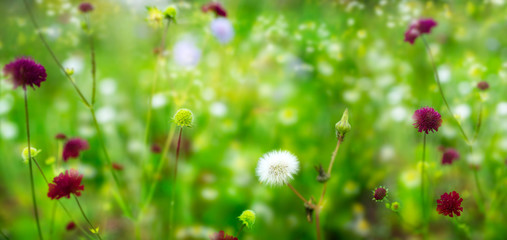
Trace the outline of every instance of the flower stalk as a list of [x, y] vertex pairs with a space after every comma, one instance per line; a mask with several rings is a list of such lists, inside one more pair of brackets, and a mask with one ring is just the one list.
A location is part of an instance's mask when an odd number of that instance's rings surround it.
[[88, 218], [85, 213], [79, 201], [77, 196], [74, 195], [74, 197], [79, 208], [83, 216], [93, 231], [96, 235], [98, 239], [102, 240], [102, 239], [99, 233], [98, 228], [94, 227], [94, 226]]

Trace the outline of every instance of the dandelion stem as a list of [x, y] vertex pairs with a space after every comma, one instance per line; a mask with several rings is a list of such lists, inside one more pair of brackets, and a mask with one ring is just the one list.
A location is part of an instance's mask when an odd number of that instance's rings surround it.
[[25, 88], [24, 93], [24, 100], [26, 124], [27, 139], [28, 149], [28, 155], [29, 167], [30, 177], [32, 196], [33, 207], [35, 216], [36, 223], [38, 231], [39, 239], [43, 239], [42, 233], [40, 225], [39, 218], [35, 193], [34, 179], [33, 175], [32, 162], [31, 152], [30, 139], [29, 115], [28, 110], [28, 105], [27, 92]]
[[426, 149], [426, 140], [427, 134], [423, 134], [423, 151], [422, 155], [421, 174], [421, 207], [423, 223], [423, 238], [426, 239], [428, 238], [427, 233], [428, 235], [427, 226], [427, 222], [425, 198], [425, 163], [426, 153], [425, 155]]
[[77, 196], [74, 195], [74, 197], [79, 208], [83, 216], [87, 222], [94, 231], [96, 231], [95, 233], [98, 239], [102, 239], [98, 231], [93, 225], [86, 215], [79, 201]]
[[174, 220], [173, 222], [174, 215], [175, 195], [176, 182], [177, 178], [178, 161], [181, 143], [181, 139], [183, 127], [180, 127], [180, 128], [176, 151], [175, 162], [173, 177], [173, 184], [171, 192], [170, 212], [170, 216], [169, 221], [170, 221], [169, 230], [170, 239], [173, 239], [174, 235]]
[[[312, 204], [308, 202], [290, 183], [287, 183], [287, 186], [300, 198], [303, 202], [307, 204]], [[313, 206], [313, 205], [314, 204], [310, 205]]]
[[470, 144], [469, 140], [462, 127], [460, 123], [454, 115], [445, 97], [441, 84], [435, 62], [430, 48], [424, 36], [421, 36], [422, 39], [425, 45], [426, 50], [430, 58], [430, 61], [432, 65], [434, 73], [434, 77], [438, 87], [441, 96], [443, 101], [445, 104], [451, 116], [455, 121], [458, 126], [461, 133], [464, 139], [467, 144]]

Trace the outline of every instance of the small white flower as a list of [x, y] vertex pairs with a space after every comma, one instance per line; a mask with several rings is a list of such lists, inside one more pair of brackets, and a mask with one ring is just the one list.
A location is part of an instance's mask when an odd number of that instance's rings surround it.
[[281, 186], [287, 184], [293, 177], [293, 175], [297, 173], [299, 169], [299, 163], [297, 157], [288, 151], [276, 150], [265, 154], [260, 158], [256, 169], [256, 173], [259, 178], [260, 182], [268, 184], [274, 186]]
[[211, 22], [210, 26], [212, 34], [215, 36], [220, 43], [225, 44], [232, 40], [234, 36], [234, 29], [230, 21], [226, 18], [217, 18]]

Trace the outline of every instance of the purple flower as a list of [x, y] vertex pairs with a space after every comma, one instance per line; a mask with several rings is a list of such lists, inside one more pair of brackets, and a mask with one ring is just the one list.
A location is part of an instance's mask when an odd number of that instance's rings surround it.
[[70, 158], [75, 158], [79, 157], [80, 151], [86, 150], [89, 149], [89, 145], [87, 141], [83, 139], [77, 138], [72, 138], [74, 139], [69, 139], [66, 143], [63, 150], [63, 160], [66, 162]]
[[437, 26], [437, 22], [430, 18], [428, 19], [421, 19], [413, 21], [409, 27], [409, 28], [405, 33], [405, 39], [404, 41], [408, 42], [411, 44], [413, 44], [417, 38], [418, 37], [423, 34], [428, 34], [430, 33], [432, 28], [436, 26]]
[[220, 3], [216, 2], [211, 2], [202, 6], [201, 10], [204, 12], [212, 11], [213, 12], [217, 15], [215, 16], [227, 17], [227, 13], [225, 9]]
[[192, 38], [188, 39], [183, 39], [176, 43], [173, 48], [173, 56], [176, 63], [181, 66], [186, 67], [194, 67], [198, 64], [201, 57], [201, 51], [195, 44]]
[[463, 212], [463, 207], [461, 207], [461, 204], [463, 200], [459, 195], [457, 192], [454, 191], [449, 193], [444, 193], [438, 201], [437, 199], [437, 211], [441, 214], [445, 216], [453, 217], [454, 215], [459, 216], [461, 215], [460, 211]]
[[213, 35], [217, 38], [220, 43], [225, 44], [229, 42], [234, 36], [234, 29], [230, 21], [226, 18], [221, 17], [213, 20], [210, 25], [211, 31]]
[[371, 200], [375, 200], [377, 202], [381, 202], [387, 197], [388, 193], [388, 189], [382, 186], [381, 186], [377, 188], [373, 191], [373, 199]]
[[52, 199], [59, 199], [63, 197], [71, 198], [70, 197], [71, 194], [76, 194], [74, 195], [78, 196], [82, 195], [80, 191], [84, 191], [84, 185], [81, 185], [81, 180], [82, 182], [83, 175], [78, 172], [78, 171], [74, 169], [70, 169], [70, 171], [65, 171], [65, 173], [60, 173], [60, 175], [54, 178], [53, 183], [49, 183], [48, 197]]
[[55, 139], [60, 140], [65, 140], [67, 138], [65, 134], [61, 133], [59, 133], [55, 135]]
[[481, 90], [486, 90], [490, 87], [488, 83], [486, 81], [482, 81], [477, 84], [477, 88]]
[[425, 132], [427, 135], [431, 130], [431, 132], [435, 131], [436, 132], [441, 125], [442, 123], [441, 115], [431, 107], [423, 107], [423, 108], [416, 110], [412, 118], [416, 121], [413, 125], [418, 129], [418, 132]]
[[88, 2], [84, 2], [79, 5], [79, 9], [82, 13], [86, 13], [92, 11], [94, 8], [92, 4]]
[[8, 64], [4, 66], [3, 72], [13, 83], [14, 89], [21, 85], [25, 91], [27, 85], [35, 89], [34, 85], [40, 87], [41, 82], [45, 81], [47, 77], [46, 71], [44, 67], [28, 57], [21, 57], [16, 59]]
[[442, 157], [442, 164], [452, 164], [453, 162], [454, 161], [459, 159], [460, 157], [459, 153], [454, 149], [452, 148], [448, 148], [444, 150]]

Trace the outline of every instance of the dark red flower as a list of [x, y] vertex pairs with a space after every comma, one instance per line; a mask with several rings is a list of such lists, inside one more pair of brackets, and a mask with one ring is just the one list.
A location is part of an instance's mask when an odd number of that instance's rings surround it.
[[151, 146], [151, 152], [157, 154], [161, 153], [162, 148], [161, 147], [159, 144], [155, 143]]
[[452, 148], [448, 148], [444, 150], [442, 157], [442, 164], [452, 164], [453, 162], [454, 161], [459, 159], [460, 157], [459, 153], [454, 149]]
[[66, 230], [70, 231], [74, 229], [75, 229], [76, 225], [73, 221], [72, 221], [68, 223], [66, 227]]
[[228, 235], [223, 232], [225, 231], [221, 231], [218, 233], [216, 233], [210, 236], [209, 235], [210, 239], [211, 240], [238, 240], [238, 238], [231, 235]]
[[202, 6], [202, 11], [205, 12], [211, 11], [214, 12], [217, 16], [226, 17], [227, 17], [227, 13], [225, 9], [220, 3], [216, 2], [211, 2]]
[[431, 132], [435, 131], [436, 132], [441, 125], [442, 123], [441, 115], [431, 107], [423, 107], [423, 108], [416, 110], [412, 118], [416, 121], [413, 125], [418, 129], [418, 132], [425, 132], [427, 135], [431, 130]]
[[411, 23], [408, 30], [405, 33], [405, 41], [410, 43], [413, 44], [417, 38], [418, 37], [423, 34], [428, 34], [430, 33], [432, 28], [436, 26], [437, 26], [437, 22], [430, 18], [431, 19], [420, 19], [415, 21]]
[[112, 163], [113, 170], [114, 169], [120, 171], [122, 171], [124, 169], [123, 165], [116, 163]]
[[460, 211], [463, 212], [463, 207], [461, 207], [461, 204], [463, 200], [459, 195], [457, 192], [454, 191], [450, 193], [444, 193], [438, 201], [437, 199], [437, 211], [445, 216], [448, 216], [453, 217], [454, 215], [459, 216], [461, 215]]
[[388, 193], [388, 189], [382, 186], [381, 186], [377, 188], [373, 191], [373, 200], [378, 201], [376, 202], [381, 202], [387, 197]]
[[84, 2], [79, 5], [79, 9], [82, 13], [86, 13], [92, 11], [94, 8], [92, 4], [88, 2]]
[[18, 86], [22, 86], [25, 91], [27, 85], [35, 89], [34, 85], [39, 87], [42, 82], [46, 80], [47, 76], [46, 71], [44, 67], [28, 57], [20, 57], [11, 62], [4, 66], [3, 73], [12, 81], [15, 90]]
[[61, 133], [59, 133], [55, 135], [55, 139], [60, 140], [65, 140], [67, 138], [65, 134]]
[[70, 198], [70, 194], [74, 194], [79, 197], [84, 189], [84, 185], [81, 185], [81, 181], [84, 176], [74, 169], [70, 169], [70, 171], [68, 170], [54, 178], [53, 183], [49, 183], [49, 188], [48, 197], [52, 199], [59, 199], [63, 197]]
[[477, 84], [477, 88], [479, 88], [481, 90], [487, 90], [489, 88], [489, 84], [487, 82], [483, 81], [482, 81]]
[[69, 139], [66, 143], [63, 150], [63, 159], [65, 162], [70, 158], [75, 158], [79, 157], [80, 150], [81, 151], [89, 149], [89, 145], [87, 141], [83, 139], [79, 138], [72, 138], [74, 139]]

